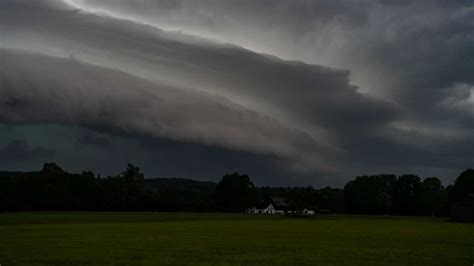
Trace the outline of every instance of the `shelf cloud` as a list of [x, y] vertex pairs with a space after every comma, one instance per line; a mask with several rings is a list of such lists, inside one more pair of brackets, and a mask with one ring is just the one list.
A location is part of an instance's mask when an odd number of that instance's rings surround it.
[[[37, 127], [59, 126], [70, 129], [70, 142], [87, 143], [76, 147], [80, 150], [75, 158], [62, 142], [54, 144], [54, 133], [42, 140], [33, 136], [36, 132], [24, 133], [26, 138], [42, 147], [47, 143], [59, 158], [69, 158], [62, 163], [78, 168], [88, 160], [81, 155], [94, 150], [110, 159], [110, 166], [94, 166], [96, 171], [117, 170], [111, 164], [133, 159], [131, 155], [117, 155], [113, 142], [125, 139], [137, 140], [130, 148], [159, 159], [173, 148], [194, 156], [175, 156], [182, 168], [190, 167], [197, 178], [215, 178], [215, 169], [231, 166], [232, 157], [249, 163], [248, 173], [255, 173], [260, 184], [289, 183], [338, 184], [359, 173], [388, 171], [438, 173], [447, 181], [454, 172], [473, 164], [474, 153], [465, 144], [474, 144], [473, 131], [474, 101], [471, 95], [474, 88], [473, 70], [474, 42], [474, 5], [441, 1], [194, 1], [160, 0], [116, 1], [96, 0], [40, 1], [6, 0], [0, 11], [0, 124], [11, 129], [33, 125]], [[214, 163], [195, 168], [193, 161], [205, 156], [214, 153]], [[160, 167], [150, 167], [148, 175], [160, 175]], [[7, 142], [13, 141], [14, 135], [1, 133]]]

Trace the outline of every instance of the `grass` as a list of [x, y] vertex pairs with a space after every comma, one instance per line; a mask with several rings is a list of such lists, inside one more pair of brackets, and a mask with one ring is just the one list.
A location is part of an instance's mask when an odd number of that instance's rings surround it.
[[0, 215], [0, 262], [1, 266], [14, 265], [218, 265], [427, 265], [474, 265], [474, 225], [449, 222], [446, 218], [359, 216], [318, 216], [311, 218], [270, 217], [222, 214], [116, 213], [9, 213]]

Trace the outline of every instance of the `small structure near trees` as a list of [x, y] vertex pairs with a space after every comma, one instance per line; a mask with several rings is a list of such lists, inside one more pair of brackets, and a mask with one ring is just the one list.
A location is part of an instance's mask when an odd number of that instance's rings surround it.
[[281, 215], [285, 214], [284, 210], [280, 210], [276, 209], [275, 208], [272, 204], [270, 204], [265, 208], [256, 208], [255, 206], [247, 210], [246, 213], [251, 214], [262, 214], [277, 215]]
[[280, 197], [270, 197], [268, 201], [268, 205], [262, 203], [259, 209], [255, 206], [246, 210], [246, 213], [256, 215], [260, 214], [275, 215], [303, 216], [311, 216], [315, 214], [315, 210], [311, 209], [310, 207], [304, 208], [297, 208], [288, 203], [287, 199]]
[[453, 221], [460, 222], [474, 222], [474, 194], [468, 194], [464, 200], [458, 202], [450, 208], [450, 216]]

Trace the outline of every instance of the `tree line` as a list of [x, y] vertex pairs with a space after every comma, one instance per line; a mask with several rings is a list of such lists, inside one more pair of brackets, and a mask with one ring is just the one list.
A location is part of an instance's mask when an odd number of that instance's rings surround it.
[[104, 178], [89, 171], [78, 174], [68, 173], [54, 163], [46, 163], [41, 171], [31, 172], [0, 172], [0, 211], [152, 211], [205, 212], [241, 212], [252, 206], [268, 204], [271, 197], [285, 198], [291, 208], [313, 207], [322, 212], [365, 214], [420, 215], [447, 216], [450, 206], [461, 200], [469, 193], [474, 193], [474, 170], [469, 169], [461, 173], [453, 184], [444, 187], [438, 178], [432, 177], [422, 179], [415, 175], [381, 175], [359, 176], [345, 184], [343, 189], [329, 187], [318, 189], [311, 187], [256, 187], [249, 176], [236, 173], [224, 175], [219, 183], [197, 181], [186, 179], [169, 179], [164, 178], [146, 179], [138, 167], [129, 164], [125, 171], [117, 175]]
[[399, 176], [391, 175], [382, 175], [360, 176], [349, 182], [344, 186], [344, 196], [346, 203], [346, 211], [353, 213], [372, 214], [418, 215], [446, 216], [449, 212], [449, 208], [466, 197], [469, 193], [474, 193], [474, 170], [468, 169], [459, 174], [454, 183], [444, 187], [439, 179], [435, 177], [430, 177], [423, 179], [415, 175], [403, 175]]

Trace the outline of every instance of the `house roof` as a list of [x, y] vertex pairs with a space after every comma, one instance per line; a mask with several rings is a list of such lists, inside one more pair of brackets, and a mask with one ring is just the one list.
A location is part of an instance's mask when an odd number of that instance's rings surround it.
[[284, 207], [288, 207], [290, 205], [287, 202], [286, 198], [280, 197], [270, 197], [270, 199], [272, 202], [274, 206]]

